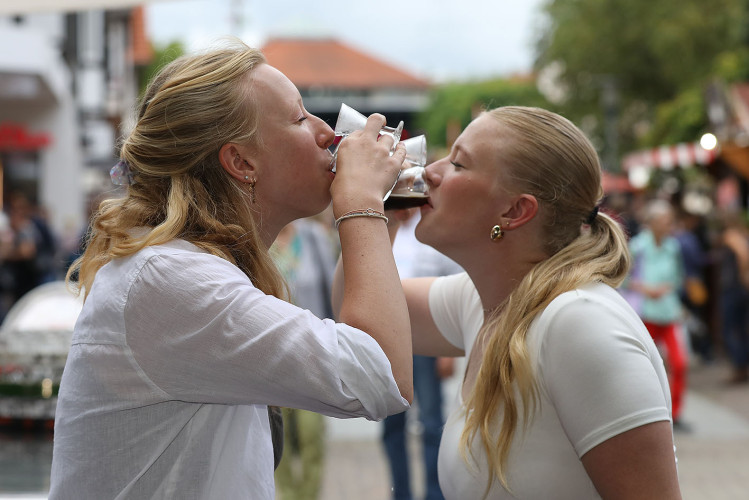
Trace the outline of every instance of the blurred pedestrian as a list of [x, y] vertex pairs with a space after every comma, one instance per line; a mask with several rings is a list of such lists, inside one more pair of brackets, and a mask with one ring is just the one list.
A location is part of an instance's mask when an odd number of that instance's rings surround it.
[[58, 255], [59, 247], [58, 237], [53, 230], [49, 222], [47, 210], [41, 206], [37, 205], [32, 208], [31, 221], [34, 225], [39, 235], [36, 258], [36, 267], [38, 275], [37, 285], [51, 282], [62, 278], [62, 261]]
[[678, 241], [683, 261], [684, 281], [679, 293], [683, 308], [683, 322], [686, 336], [694, 351], [705, 361], [713, 361], [713, 348], [708, 326], [708, 304], [710, 297], [706, 274], [708, 259], [709, 246], [704, 231], [704, 221], [702, 216], [681, 209], [675, 212], [676, 216], [674, 237]]
[[6, 212], [0, 210], [0, 322], [1, 324], [13, 303], [13, 278], [10, 267], [6, 265], [6, 258], [12, 252], [14, 244], [14, 234], [10, 224], [10, 220]]
[[[63, 259], [63, 267], [65, 275], [76, 259], [81, 257], [84, 253], [90, 237], [91, 224], [101, 202], [107, 199], [107, 191], [94, 191], [87, 196], [86, 208], [83, 225], [79, 228], [75, 237], [65, 249], [65, 255]], [[74, 281], [77, 281], [77, 272], [72, 277]]]
[[20, 193], [13, 193], [9, 200], [8, 217], [12, 238], [11, 246], [4, 258], [4, 263], [11, 281], [11, 295], [13, 303], [18, 301], [21, 297], [34, 288], [40, 283], [40, 274], [37, 265], [37, 259], [40, 251], [42, 237], [31, 218], [31, 206], [26, 197]]
[[721, 329], [725, 350], [732, 366], [732, 373], [727, 381], [732, 384], [749, 382], [749, 231], [740, 213], [725, 214], [722, 221], [720, 253], [720, 295]]
[[680, 244], [673, 236], [675, 220], [674, 208], [667, 200], [651, 200], [645, 207], [644, 216], [644, 228], [629, 241], [634, 267], [628, 286], [643, 298], [639, 313], [653, 340], [665, 349], [665, 361], [669, 377], [671, 395], [673, 424], [675, 430], [686, 430], [686, 425], [680, 420], [687, 383], [688, 352], [682, 326], [683, 311], [679, 294], [684, 284], [684, 267]]
[[641, 207], [641, 195], [638, 193], [631, 193], [615, 191], [606, 195], [601, 204], [601, 210], [618, 222], [629, 239], [634, 236], [640, 231], [640, 223], [636, 214]]

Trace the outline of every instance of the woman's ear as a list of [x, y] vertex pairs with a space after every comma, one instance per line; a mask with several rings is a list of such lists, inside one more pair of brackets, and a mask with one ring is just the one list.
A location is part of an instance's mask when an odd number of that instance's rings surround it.
[[514, 229], [522, 226], [533, 219], [538, 212], [539, 206], [537, 199], [533, 196], [529, 194], [521, 194], [514, 198], [509, 208], [503, 215], [501, 219], [504, 221], [503, 228], [510, 229]]
[[238, 145], [231, 143], [227, 143], [222, 146], [219, 151], [219, 161], [224, 170], [235, 179], [245, 183], [256, 177], [255, 169], [248, 155], [243, 156], [240, 152]]

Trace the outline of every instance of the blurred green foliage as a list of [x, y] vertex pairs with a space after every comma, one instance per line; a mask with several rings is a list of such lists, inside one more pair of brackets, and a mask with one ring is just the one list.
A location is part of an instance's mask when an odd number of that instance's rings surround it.
[[728, 82], [745, 81], [749, 80], [749, 46], [745, 45], [735, 50], [721, 53], [715, 58], [714, 72], [716, 76]]
[[416, 128], [423, 130], [428, 138], [430, 147], [435, 146], [439, 147], [446, 146], [448, 141], [448, 127], [452, 126], [459, 130], [465, 128], [475, 115], [482, 110], [500, 106], [513, 105], [536, 106], [550, 108], [550, 104], [537, 89], [534, 80], [527, 78], [511, 78], [471, 82], [451, 83], [436, 86], [432, 89], [429, 107], [416, 117]]
[[603, 144], [604, 110], [602, 90], [606, 82], [612, 82], [616, 90], [616, 111], [620, 152], [667, 143], [694, 141], [707, 125], [704, 98], [705, 85], [717, 78], [728, 81], [749, 79], [749, 53], [747, 49], [749, 21], [747, 0], [548, 0], [543, 7], [546, 18], [546, 27], [538, 38], [536, 68], [540, 70], [554, 62], [563, 68], [557, 79], [568, 91], [562, 110], [577, 123], [589, 116], [596, 127], [585, 131], [599, 137], [598, 143]]
[[184, 47], [181, 42], [175, 41], [163, 46], [154, 47], [154, 56], [150, 64], [144, 67], [139, 74], [139, 95], [143, 94], [148, 84], [160, 69], [179, 57], [185, 53]]
[[[472, 82], [454, 82], [435, 86], [432, 90], [429, 107], [417, 117], [417, 127], [428, 135], [430, 146], [445, 146], [456, 129], [461, 131], [480, 110], [505, 105], [541, 106], [559, 112], [581, 126], [605, 157], [609, 146], [620, 157], [631, 150], [681, 142], [693, 142], [709, 128], [705, 97], [706, 85], [716, 82], [728, 83], [749, 80], [749, 0], [547, 0], [542, 6], [543, 21], [536, 42], [536, 77], [555, 65], [554, 85], [564, 90], [564, 98], [550, 103], [538, 89], [535, 78], [511, 78]], [[613, 116], [617, 143], [612, 147], [606, 136], [606, 126], [610, 124]]]
[[684, 90], [671, 100], [656, 104], [652, 126], [641, 138], [641, 144], [648, 145], [674, 144], [681, 142], [693, 142], [704, 132], [707, 121], [706, 104], [701, 86], [696, 86]]

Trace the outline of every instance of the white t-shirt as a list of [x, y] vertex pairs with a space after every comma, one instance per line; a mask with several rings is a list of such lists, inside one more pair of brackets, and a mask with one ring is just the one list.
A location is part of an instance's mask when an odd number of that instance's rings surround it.
[[[671, 408], [669, 388], [663, 362], [650, 336], [639, 318], [617, 291], [598, 282], [560, 295], [533, 321], [526, 339], [530, 358], [540, 392], [540, 401], [535, 417], [525, 434], [520, 427], [516, 432], [508, 460], [506, 473], [511, 494], [495, 479], [490, 491], [489, 499], [600, 499], [579, 458], [595, 446], [618, 434], [648, 423], [670, 420]], [[483, 310], [478, 293], [466, 273], [437, 279], [430, 289], [429, 305], [434, 320], [446, 339], [469, 354], [483, 321]], [[449, 419], [444, 429], [439, 455], [440, 484], [446, 500], [482, 498], [488, 479], [485, 454], [479, 436], [473, 440], [472, 451], [475, 458], [468, 466], [460, 454], [459, 441], [465, 422], [465, 407], [461, 404]]]
[[77, 323], [60, 390], [56, 416], [50, 499], [197, 499], [274, 499], [273, 460], [267, 405], [301, 408], [337, 417], [365, 417], [375, 421], [408, 408], [392, 377], [390, 364], [377, 342], [364, 332], [328, 319], [322, 320], [304, 310], [259, 291], [237, 267], [182, 240], [147, 248], [132, 256], [111, 261], [99, 270]]

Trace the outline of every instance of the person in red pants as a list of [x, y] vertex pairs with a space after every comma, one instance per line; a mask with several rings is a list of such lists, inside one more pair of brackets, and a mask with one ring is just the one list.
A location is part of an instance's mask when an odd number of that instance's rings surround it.
[[674, 210], [670, 203], [664, 200], [654, 200], [646, 206], [644, 217], [645, 228], [630, 240], [630, 247], [634, 264], [628, 288], [640, 294], [642, 301], [638, 312], [656, 344], [660, 347], [664, 354], [666, 367], [668, 372], [672, 403], [672, 417], [674, 428], [678, 430], [685, 430], [686, 426], [680, 419], [687, 379], [688, 357], [681, 328], [682, 310], [679, 293], [684, 281], [683, 259], [679, 243], [672, 235], [674, 228]]
[[659, 324], [648, 321], [643, 321], [656, 345], [663, 346], [667, 355], [665, 361], [669, 379], [672, 403], [672, 416], [674, 428], [678, 430], [685, 430], [685, 424], [680, 418], [683, 401], [683, 396], [686, 389], [688, 361], [686, 352], [682, 342], [683, 336], [680, 323]]

